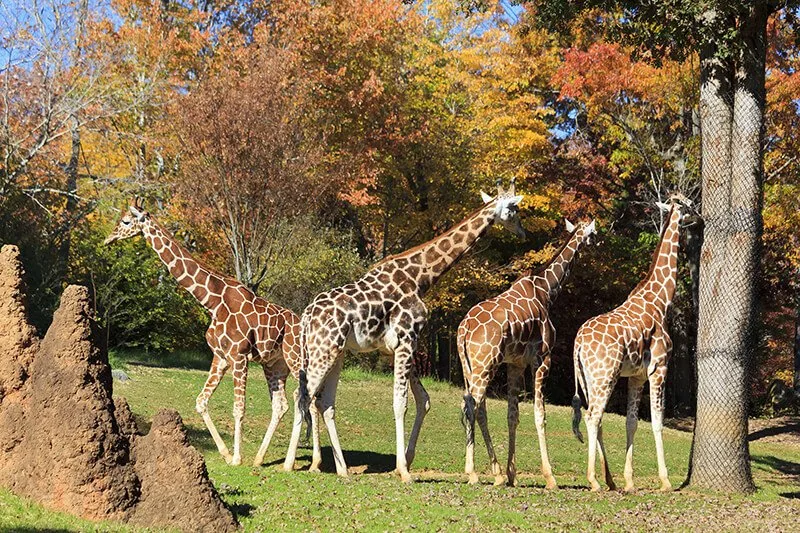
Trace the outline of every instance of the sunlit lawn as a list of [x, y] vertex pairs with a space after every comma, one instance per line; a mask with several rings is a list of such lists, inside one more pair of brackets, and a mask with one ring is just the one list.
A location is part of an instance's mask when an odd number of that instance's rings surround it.
[[[125, 396], [143, 424], [161, 407], [174, 407], [183, 415], [192, 443], [206, 456], [209, 472], [225, 501], [234, 509], [246, 530], [320, 530], [362, 528], [373, 530], [417, 529], [425, 530], [618, 529], [636, 530], [737, 529], [794, 529], [800, 516], [800, 488], [797, 477], [800, 448], [783, 445], [752, 442], [753, 467], [759, 491], [751, 497], [713, 495], [683, 490], [667, 494], [660, 494], [650, 425], [641, 422], [636, 442], [635, 474], [639, 492], [632, 494], [588, 492], [585, 479], [586, 448], [571, 435], [569, 407], [548, 406], [548, 434], [551, 456], [560, 491], [543, 490], [531, 404], [523, 404], [518, 435], [519, 487], [492, 487], [483, 441], [478, 440], [477, 466], [484, 472], [483, 484], [469, 487], [463, 474], [463, 429], [460, 422], [460, 389], [434, 381], [424, 382], [432, 398], [432, 409], [424, 425], [412, 471], [419, 482], [405, 486], [391, 472], [394, 467], [394, 429], [391, 404], [391, 377], [350, 370], [344, 372], [337, 402], [337, 426], [352, 476], [344, 481], [331, 473], [334, 464], [328, 446], [323, 448], [325, 473], [282, 472], [281, 465], [288, 441], [291, 413], [283, 420], [262, 468], [249, 466], [269, 419], [269, 402], [264, 378], [257, 367], [251, 367], [244, 437], [244, 466], [231, 467], [223, 463], [193, 406], [206, 376], [203, 371], [126, 365], [131, 381], [115, 384], [115, 394]], [[94, 527], [88, 523], [45, 510], [0, 491], [0, 526], [13, 528], [45, 526], [79, 530]], [[680, 485], [685, 475], [692, 435], [668, 429], [664, 432], [667, 462], [674, 487]], [[607, 414], [603, 428], [612, 469], [621, 485], [624, 457], [624, 418]], [[226, 378], [212, 400], [212, 416], [227, 442], [232, 442], [231, 380]], [[488, 408], [493, 437], [504, 465], [507, 440], [505, 402], [490, 400]], [[302, 449], [297, 463], [305, 469], [310, 459], [310, 450]], [[407, 420], [410, 428], [414, 412], [412, 403]], [[323, 446], [328, 442], [323, 430]]]

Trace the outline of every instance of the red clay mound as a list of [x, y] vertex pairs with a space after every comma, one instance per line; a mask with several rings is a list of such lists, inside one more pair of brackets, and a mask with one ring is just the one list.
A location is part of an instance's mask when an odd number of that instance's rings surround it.
[[38, 348], [39, 340], [33, 327], [28, 323], [25, 287], [23, 281], [23, 268], [20, 262], [17, 246], [5, 245], [0, 252], [0, 399], [16, 390], [21, 386], [28, 374], [28, 368]]
[[193, 531], [209, 529], [227, 531], [237, 528], [235, 519], [222, 503], [209, 480], [202, 457], [187, 441], [180, 417], [175, 412], [165, 411], [157, 415], [149, 435], [138, 436], [134, 419], [124, 399], [112, 400], [112, 380], [106, 352], [97, 341], [102, 338], [91, 318], [88, 292], [84, 287], [70, 286], [63, 293], [60, 306], [43, 341], [39, 343], [27, 321], [18, 255], [16, 248], [5, 246], [0, 253], [0, 329], [0, 356], [7, 358], [0, 367], [4, 394], [0, 399], [0, 484], [50, 507], [93, 519], [118, 519], [141, 525], [162, 525]]
[[120, 433], [114, 415], [114, 406], [111, 396], [111, 374], [103, 353], [93, 342], [93, 324], [89, 317], [88, 291], [83, 287], [70, 286], [65, 289], [51, 325], [29, 369], [29, 377], [19, 391], [20, 397], [12, 409], [6, 409], [5, 403], [17, 398], [8, 398], [0, 407], [0, 438], [15, 434], [16, 445], [0, 458], [0, 480], [16, 493], [33, 498], [49, 506], [94, 519], [105, 518], [124, 519], [138, 498], [138, 484], [133, 468], [129, 463], [127, 441]]
[[139, 525], [151, 526], [162, 524], [167, 516], [170, 523], [180, 523], [183, 528], [192, 531], [226, 531], [235, 529], [236, 525], [230, 513], [223, 505], [208, 478], [205, 463], [199, 452], [189, 445], [180, 415], [174, 410], [163, 410], [154, 417], [149, 435], [134, 439], [131, 453], [137, 474], [141, 482], [141, 497], [130, 520]]

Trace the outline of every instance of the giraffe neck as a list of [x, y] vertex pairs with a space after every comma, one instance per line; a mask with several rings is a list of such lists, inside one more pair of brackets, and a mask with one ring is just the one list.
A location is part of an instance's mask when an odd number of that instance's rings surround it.
[[679, 246], [679, 232], [680, 212], [673, 207], [671, 211], [653, 260], [649, 274], [642, 283], [638, 291], [633, 291], [639, 294], [650, 293], [655, 296], [652, 300], [652, 305], [656, 306], [664, 314], [672, 302], [677, 282], [677, 262]]
[[459, 258], [472, 249], [481, 236], [485, 234], [494, 222], [496, 206], [496, 200], [487, 204], [443, 234], [419, 246], [392, 258], [396, 264], [403, 265], [402, 259], [408, 259], [405, 267], [400, 267], [405, 270], [416, 280], [419, 294], [424, 294]]
[[209, 280], [215, 279], [222, 282], [223, 278], [208, 269], [196, 261], [176, 240], [173, 235], [150, 217], [142, 230], [146, 240], [169, 270], [170, 274], [177, 280], [178, 284], [194, 296], [201, 305], [214, 315], [219, 303], [219, 298], [210, 298], [210, 293], [208, 289]]
[[583, 230], [579, 229], [574, 232], [560, 251], [553, 258], [550, 262], [537, 272], [529, 275], [535, 286], [545, 291], [548, 297], [548, 304], [555, 300], [560, 292], [562, 284], [569, 275], [572, 265], [578, 254], [578, 252], [583, 243]]

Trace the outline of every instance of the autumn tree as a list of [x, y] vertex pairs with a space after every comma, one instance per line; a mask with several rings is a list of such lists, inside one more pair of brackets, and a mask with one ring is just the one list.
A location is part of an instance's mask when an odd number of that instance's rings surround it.
[[324, 174], [323, 136], [308, 128], [307, 115], [311, 104], [308, 85], [298, 73], [293, 53], [267, 44], [254, 53], [249, 50], [241, 51], [248, 56], [240, 61], [232, 61], [212, 74], [178, 102], [174, 118], [174, 134], [180, 144], [179, 158], [180, 171], [174, 182], [174, 189], [185, 217], [202, 231], [219, 235], [227, 245], [231, 268], [238, 279], [255, 290], [262, 283], [274, 259], [282, 253], [293, 226], [283, 223], [300, 213], [311, 212], [330, 196], [337, 184], [334, 176]]
[[119, 112], [122, 107], [116, 100], [119, 88], [108, 80], [109, 58], [94, 53], [94, 24], [106, 15], [103, 7], [89, 0], [58, 0], [43, 2], [37, 0], [32, 2], [4, 2], [0, 7], [0, 17], [4, 22], [0, 31], [0, 48], [3, 58], [0, 67], [0, 232], [0, 241], [20, 244], [27, 264], [31, 265], [34, 309], [46, 317], [60, 290], [70, 253], [72, 231], [94, 207], [93, 199], [82, 196], [78, 190], [78, 179], [94, 179], [87, 167], [83, 141], [84, 133]]
[[[771, 294], [771, 314], [764, 318], [768, 326], [773, 325], [773, 317], [789, 319], [778, 321], [776, 329], [782, 333], [768, 339], [757, 372], [759, 378], [758, 392], [765, 392], [771, 381], [777, 378], [787, 381], [800, 391], [800, 245], [796, 229], [800, 223], [800, 141], [796, 134], [800, 125], [797, 103], [800, 98], [800, 42], [797, 37], [797, 13], [786, 9], [770, 20], [768, 28], [769, 46], [767, 58], [768, 72], [766, 83], [767, 88], [764, 220], [764, 255], [763, 260], [766, 290]], [[782, 312], [781, 307], [790, 312]]]

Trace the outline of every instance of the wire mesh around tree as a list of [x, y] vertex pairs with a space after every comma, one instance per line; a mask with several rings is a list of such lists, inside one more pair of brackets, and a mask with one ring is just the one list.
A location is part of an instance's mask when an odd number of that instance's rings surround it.
[[[701, 112], [709, 115], [703, 122], [703, 188], [702, 211], [704, 226], [704, 239], [700, 262], [697, 356], [697, 407], [689, 479], [692, 485], [720, 490], [749, 492], [753, 490], [748, 443], [748, 410], [751, 369], [757, 338], [757, 299], [761, 233], [762, 139], [758, 110], [746, 108], [756, 104], [755, 99], [731, 101], [717, 98], [717, 108], [707, 102]], [[735, 119], [724, 121], [726, 112]]]

